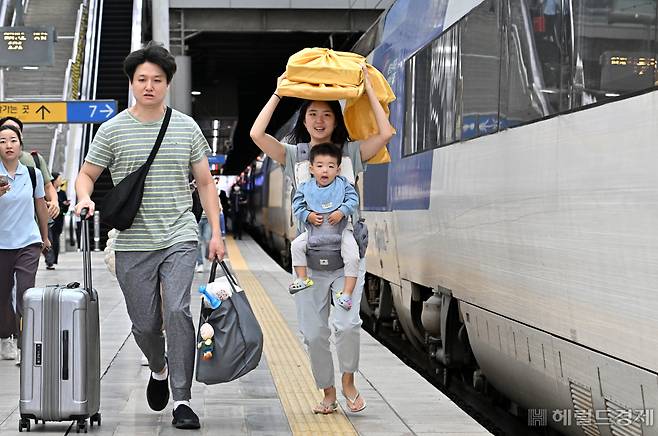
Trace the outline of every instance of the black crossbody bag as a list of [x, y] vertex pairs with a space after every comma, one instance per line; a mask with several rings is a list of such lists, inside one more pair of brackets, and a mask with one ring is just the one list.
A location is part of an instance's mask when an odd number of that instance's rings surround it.
[[127, 176], [105, 195], [101, 211], [101, 220], [108, 225], [120, 231], [130, 228], [141, 205], [145, 184], [145, 180], [151, 165], [159, 149], [166, 132], [171, 117], [172, 109], [168, 106], [157, 138], [154, 146], [146, 162], [138, 169]]

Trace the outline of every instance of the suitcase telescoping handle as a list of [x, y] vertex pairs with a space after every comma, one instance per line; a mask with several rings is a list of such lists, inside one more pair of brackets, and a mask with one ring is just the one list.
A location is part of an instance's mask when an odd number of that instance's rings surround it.
[[87, 216], [89, 211], [88, 207], [81, 210], [80, 217], [82, 218], [81, 241], [81, 248], [83, 255], [83, 271], [84, 287], [89, 293], [91, 300], [95, 299], [92, 291], [93, 287], [92, 283], [91, 252], [89, 224], [89, 219]]

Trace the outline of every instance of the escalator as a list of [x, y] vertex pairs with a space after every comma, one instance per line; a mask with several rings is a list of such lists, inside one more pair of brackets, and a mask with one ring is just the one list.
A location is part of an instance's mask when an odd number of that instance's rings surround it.
[[[98, 66], [95, 99], [112, 99], [118, 101], [118, 110], [121, 111], [128, 107], [128, 81], [123, 71], [123, 60], [129, 54], [131, 47], [131, 31], [133, 7], [133, 0], [104, 0], [102, 8], [102, 22], [100, 28], [100, 37], [98, 57]], [[92, 199], [96, 204], [98, 210], [102, 211], [104, 195], [113, 187], [110, 172], [106, 169], [96, 182]], [[101, 247], [105, 247], [109, 227], [101, 223]], [[94, 135], [99, 126], [94, 125]]]

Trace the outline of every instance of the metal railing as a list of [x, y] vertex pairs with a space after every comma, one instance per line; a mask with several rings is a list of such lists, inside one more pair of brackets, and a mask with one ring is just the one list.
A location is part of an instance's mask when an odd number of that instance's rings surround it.
[[0, 26], [5, 26], [6, 21], [7, 17], [7, 12], [9, 5], [9, 0], [2, 0], [2, 2], [0, 5]]
[[[74, 41], [71, 58], [68, 60], [61, 97], [61, 101], [74, 100], [79, 99], [79, 94], [86, 37], [88, 20], [88, 8], [86, 2], [82, 2], [78, 10], [74, 37]], [[54, 162], [58, 152], [57, 145], [65, 130], [65, 124], [58, 124], [52, 137], [49, 158], [49, 167], [52, 171]]]
[[[74, 45], [71, 66], [67, 74], [67, 84], [62, 93], [63, 99], [93, 100], [95, 96], [95, 89], [97, 80], [100, 33], [102, 18], [102, 8], [103, 0], [84, 0], [86, 11], [82, 16], [86, 16], [86, 26], [81, 19], [79, 29], [76, 23], [76, 37]], [[85, 125], [73, 124], [66, 129], [66, 144], [64, 167], [65, 178], [69, 180], [74, 179], [84, 158], [85, 146], [86, 142], [90, 141], [92, 129], [91, 125]], [[67, 190], [67, 197], [75, 203], [75, 195], [74, 184], [70, 183]], [[76, 85], [71, 85], [72, 76], [77, 81]], [[60, 134], [64, 134], [63, 130]]]
[[[18, 19], [17, 8], [14, 8], [11, 24], [12, 27], [15, 26]], [[23, 6], [23, 14], [26, 14], [28, 10], [30, 0], [21, 0], [21, 2]]]

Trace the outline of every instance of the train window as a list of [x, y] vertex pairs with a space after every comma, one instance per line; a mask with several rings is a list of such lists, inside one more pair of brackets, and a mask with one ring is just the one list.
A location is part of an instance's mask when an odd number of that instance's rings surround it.
[[418, 52], [405, 63], [405, 83], [406, 105], [404, 145], [404, 156], [449, 144], [459, 139], [459, 130], [457, 126], [458, 105], [457, 90], [457, 80], [459, 68], [458, 42], [459, 36], [459, 26], [454, 26], [430, 44]]
[[[405, 63], [405, 121], [403, 155], [409, 155], [537, 120], [630, 93], [651, 89], [657, 86], [658, 0], [485, 0], [460, 21], [427, 46], [420, 50]], [[385, 24], [395, 27], [401, 12], [407, 10], [408, 1], [400, 0], [389, 12]]]
[[575, 68], [573, 88], [574, 107], [583, 106], [632, 92], [639, 91], [653, 87], [656, 76], [656, 1], [638, 0], [609, 0], [598, 2], [587, 0], [573, 0], [573, 7]]
[[498, 1], [486, 0], [461, 21], [460, 28], [461, 33], [460, 54], [462, 84], [461, 115], [461, 139], [467, 139], [491, 133], [498, 131], [499, 105], [500, 57], [500, 41]]
[[501, 114], [500, 127], [505, 128], [537, 120], [569, 108], [569, 78], [571, 69], [568, 45], [567, 27], [563, 21], [566, 11], [561, 8], [563, 2], [559, 0], [532, 1], [520, 0], [508, 0], [502, 35], [506, 62], [503, 68], [504, 74], [503, 81], [505, 92], [501, 97]]
[[405, 69], [405, 89], [406, 97], [405, 101], [406, 105], [405, 117], [404, 152], [405, 155], [413, 154], [424, 149], [425, 110], [429, 107], [426, 76], [428, 67], [429, 47], [426, 47], [416, 54], [406, 62]]

